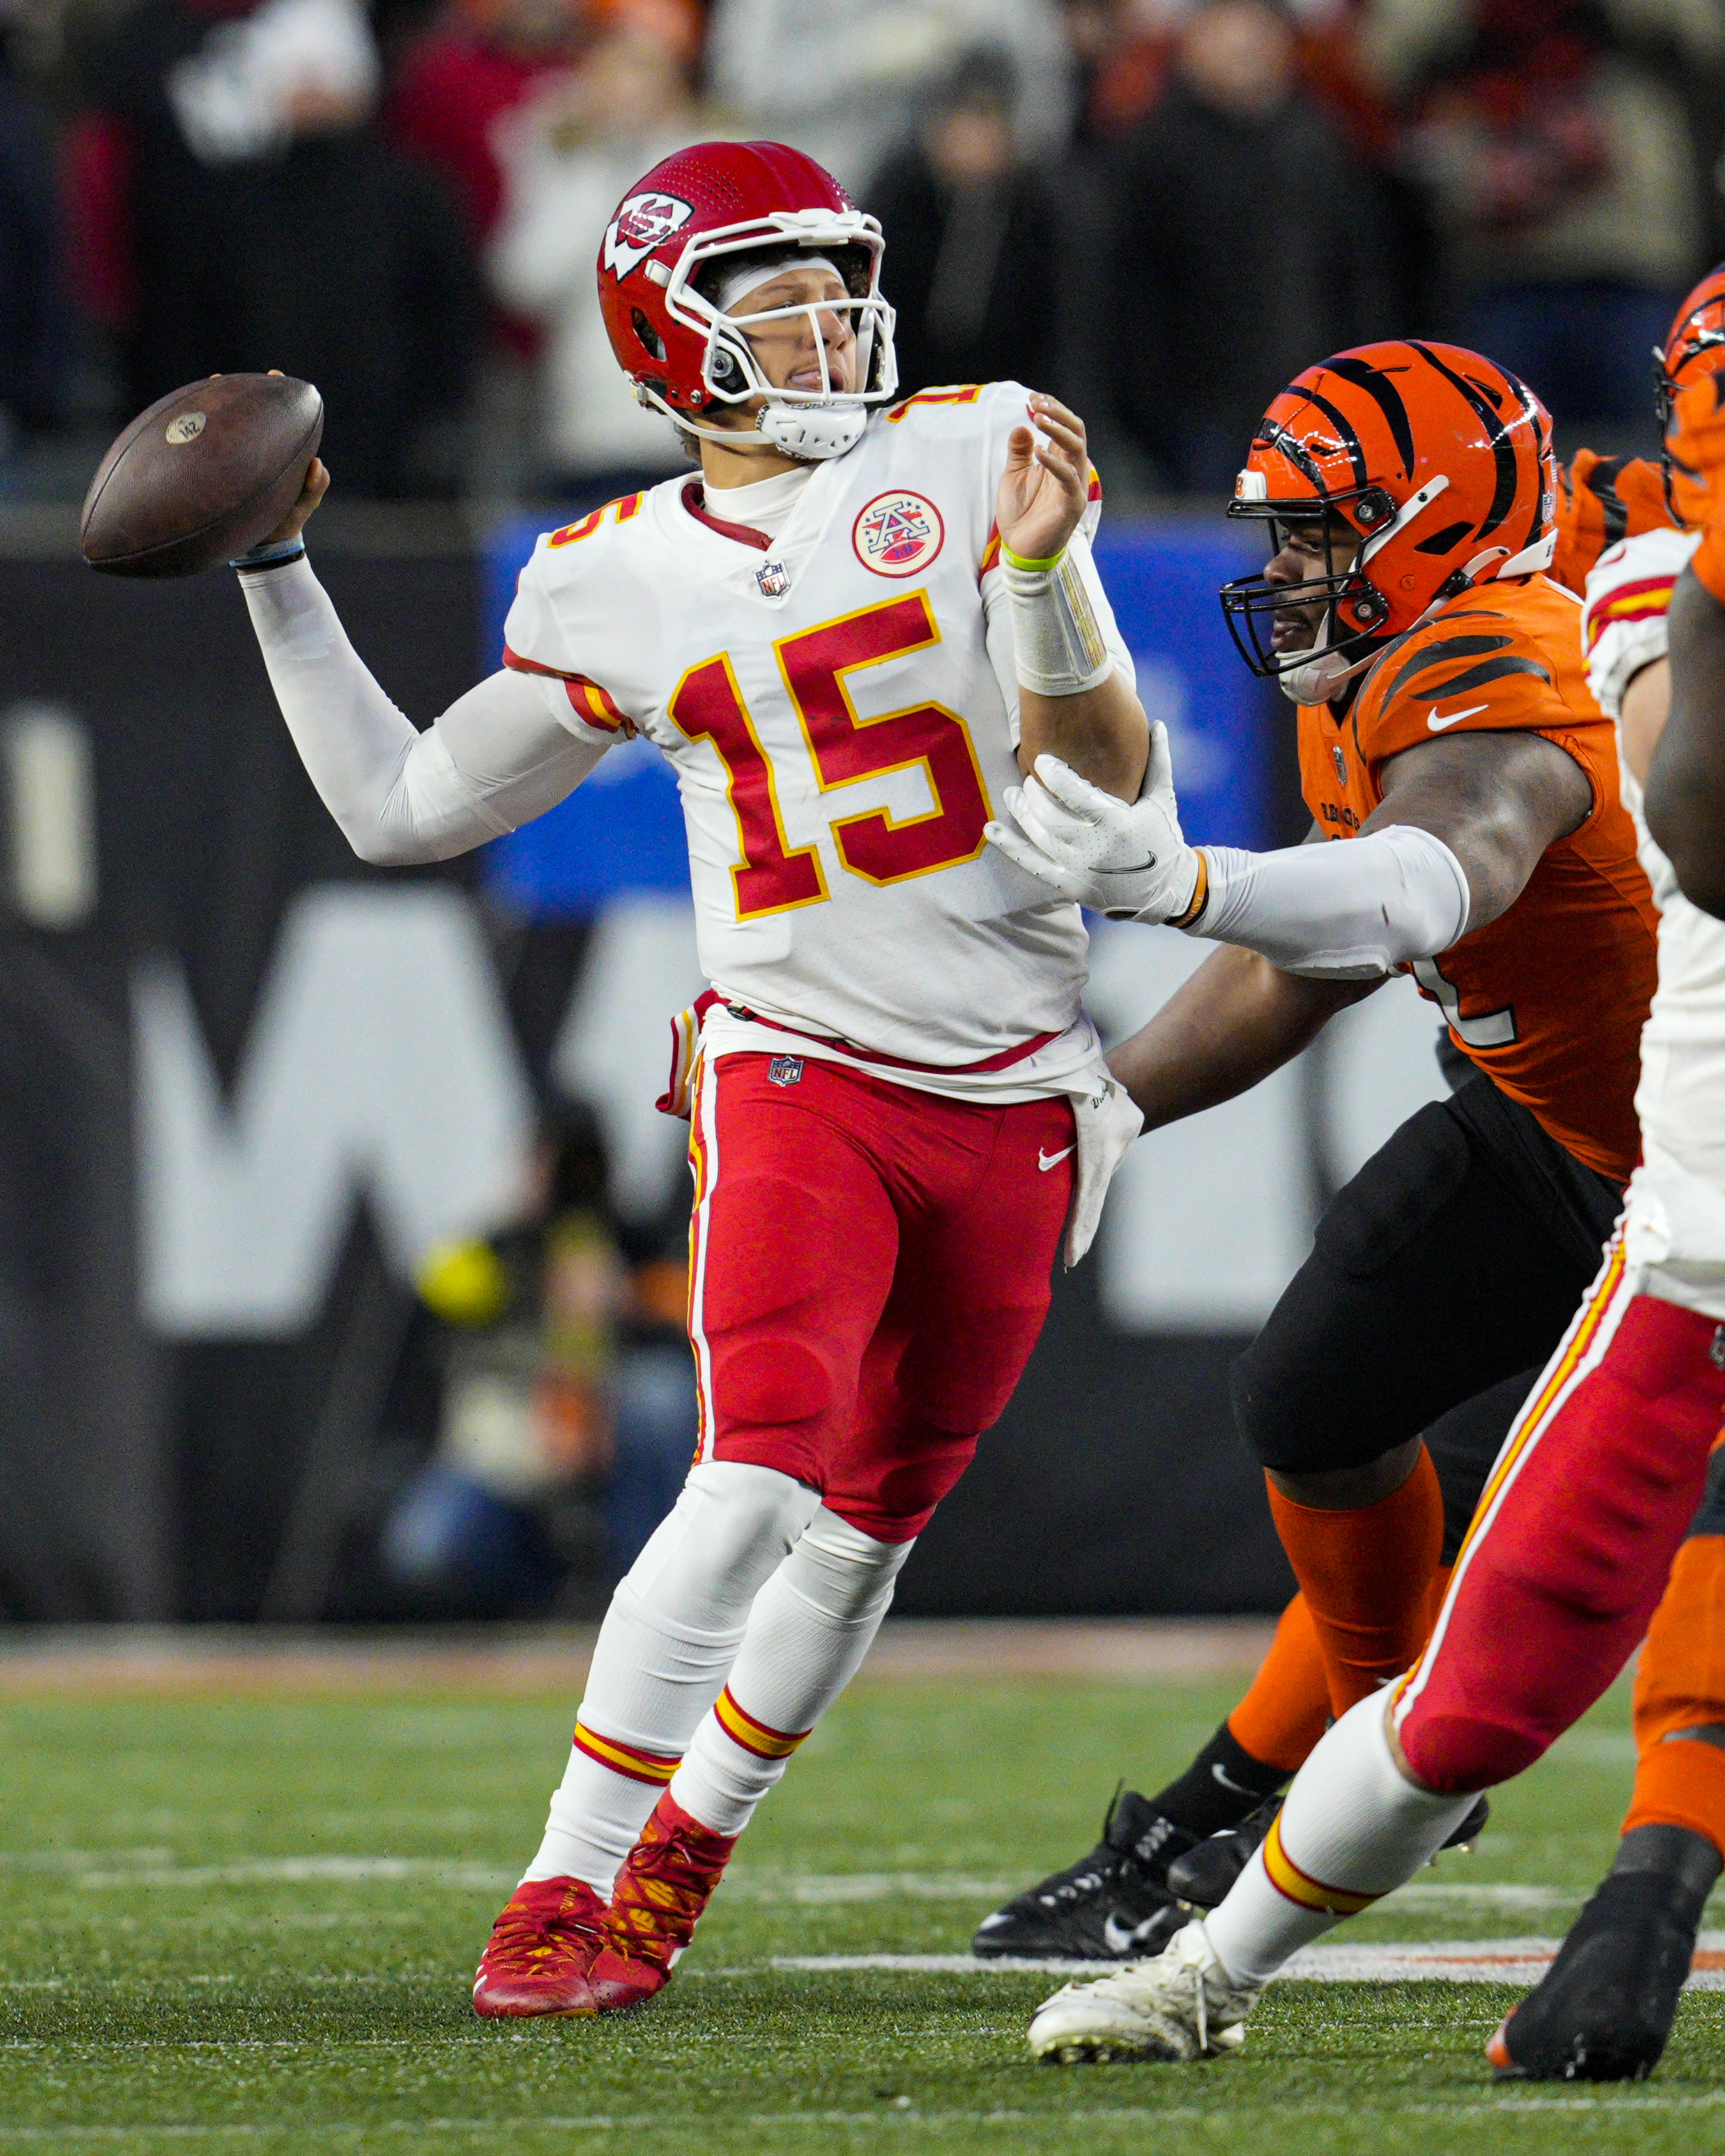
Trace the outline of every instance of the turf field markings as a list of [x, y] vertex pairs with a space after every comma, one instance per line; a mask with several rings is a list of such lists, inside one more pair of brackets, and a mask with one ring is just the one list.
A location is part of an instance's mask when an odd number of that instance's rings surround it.
[[1585, 1899], [1585, 1888], [1571, 1892], [1562, 1889], [1512, 1882], [1456, 1882], [1453, 1884], [1418, 1882], [1394, 1890], [1394, 1902], [1399, 1906], [1458, 1902], [1507, 1909], [1534, 1909], [1569, 1906]]
[[515, 1885], [518, 1870], [445, 1859], [331, 1854], [240, 1861], [222, 1865], [179, 1867], [170, 1862], [155, 1869], [80, 1871], [75, 1880], [80, 1887], [96, 1889], [159, 1887], [186, 1888], [275, 1883], [413, 1881], [454, 1889], [495, 1891]]
[[[1521, 1985], [1535, 1983], [1548, 1967], [1560, 1942], [1551, 1938], [1522, 1938], [1491, 1941], [1316, 1945], [1294, 1954], [1278, 1980], [1384, 1983], [1417, 1981], [1477, 1982]], [[961, 1974], [1035, 1973], [1088, 1975], [1103, 1973], [1103, 1964], [1062, 1959], [999, 1957], [981, 1959], [968, 1954], [857, 1953], [772, 1957], [767, 1965], [781, 1973], [839, 1974], [870, 1970]], [[1690, 1988], [1725, 1990], [1725, 1932], [1701, 1933]], [[710, 1975], [753, 1973], [714, 1969]]]
[[922, 1899], [994, 1901], [1014, 1891], [1015, 1882], [937, 1873], [888, 1871], [836, 1875], [773, 1873], [740, 1871], [726, 1874], [726, 1887], [731, 1897], [768, 1902], [789, 1901], [804, 1906], [873, 1902], [902, 1897]]

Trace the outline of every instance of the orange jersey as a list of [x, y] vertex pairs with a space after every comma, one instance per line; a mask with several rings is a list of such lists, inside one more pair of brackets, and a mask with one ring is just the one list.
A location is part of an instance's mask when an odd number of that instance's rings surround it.
[[1603, 456], [1584, 448], [1566, 467], [1560, 466], [1557, 516], [1558, 539], [1550, 576], [1578, 596], [1584, 593], [1586, 577], [1604, 552], [1622, 539], [1673, 525], [1660, 465], [1647, 460]]
[[1410, 969], [1423, 993], [1442, 1007], [1455, 1045], [1584, 1164], [1620, 1182], [1627, 1178], [1640, 1149], [1632, 1101], [1639, 1070], [1639, 1038], [1656, 981], [1655, 917], [1647, 882], [1636, 859], [1634, 825], [1620, 802], [1614, 731], [1588, 690], [1574, 598], [1542, 576], [1461, 593], [1425, 626], [1378, 660], [1340, 721], [1327, 706], [1301, 707], [1299, 732], [1302, 795], [1322, 831], [1336, 839], [1351, 838], [1382, 802], [1382, 767], [1394, 756], [1452, 731], [1532, 730], [1558, 745], [1580, 765], [1593, 788], [1594, 808], [1577, 831], [1548, 848], [1512, 906], [1436, 958], [1417, 961]]

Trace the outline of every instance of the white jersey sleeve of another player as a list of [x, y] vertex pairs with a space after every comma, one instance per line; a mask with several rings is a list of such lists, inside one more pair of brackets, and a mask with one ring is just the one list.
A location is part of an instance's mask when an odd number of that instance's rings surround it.
[[[1029, 423], [1028, 391], [1022, 384], [1009, 381], [986, 385], [978, 390], [947, 388], [922, 392], [900, 408], [900, 424], [911, 425], [934, 441], [980, 429], [983, 440], [978, 474], [984, 496], [979, 508], [981, 527], [988, 534], [981, 560], [980, 587], [984, 604], [988, 653], [1006, 706], [1014, 747], [1020, 733], [1020, 696], [1009, 599], [1000, 567], [1000, 542], [994, 515], [999, 485], [1006, 466], [1009, 437], [1014, 428]], [[1100, 477], [1091, 466], [1086, 510], [1067, 551], [1082, 578], [1106, 647], [1129, 685], [1137, 685], [1133, 660], [1118, 626], [1095, 562], [1091, 543], [1101, 519], [1102, 495]]]
[[1667, 654], [1667, 610], [1672, 589], [1699, 542], [1699, 535], [1657, 528], [1620, 542], [1604, 553], [1588, 576], [1580, 630], [1588, 661], [1589, 685], [1602, 710], [1615, 721], [1620, 718], [1623, 696], [1635, 675]]

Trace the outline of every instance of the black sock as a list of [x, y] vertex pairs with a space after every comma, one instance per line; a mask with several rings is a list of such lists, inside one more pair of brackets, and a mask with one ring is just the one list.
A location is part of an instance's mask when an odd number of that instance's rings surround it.
[[1656, 1873], [1667, 1883], [1685, 1920], [1697, 1927], [1703, 1907], [1722, 1869], [1718, 1851], [1707, 1836], [1692, 1830], [1668, 1825], [1654, 1825], [1635, 1829], [1622, 1837], [1610, 1875], [1615, 1877], [1630, 1873]]
[[1149, 1800], [1156, 1810], [1192, 1835], [1202, 1838], [1239, 1825], [1290, 1779], [1289, 1770], [1257, 1760], [1238, 1743], [1224, 1722], [1184, 1773]]

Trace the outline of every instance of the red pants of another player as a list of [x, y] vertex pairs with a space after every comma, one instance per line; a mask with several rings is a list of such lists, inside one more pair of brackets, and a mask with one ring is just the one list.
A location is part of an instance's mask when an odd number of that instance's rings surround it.
[[953, 1101], [815, 1059], [731, 1053], [702, 1065], [690, 1142], [697, 1184], [691, 1247], [691, 1324], [701, 1399], [701, 1456], [774, 1468], [819, 1491], [827, 1507], [865, 1533], [887, 1543], [914, 1538], [971, 1460], [978, 1435], [1002, 1414], [1037, 1338], [1050, 1300], [1050, 1275], [1071, 1194], [1076, 1125], [1065, 1096], [996, 1108]]
[[1410, 1767], [1430, 1789], [1461, 1793], [1489, 1787], [1522, 1772], [1604, 1691], [1643, 1637], [1703, 1491], [1709, 1451], [1725, 1418], [1725, 1373], [1712, 1358], [1715, 1321], [1641, 1293], [1615, 1243], [1597, 1285], [1512, 1432], [1481, 1499], [1428, 1648], [1400, 1691], [1394, 1723]]

